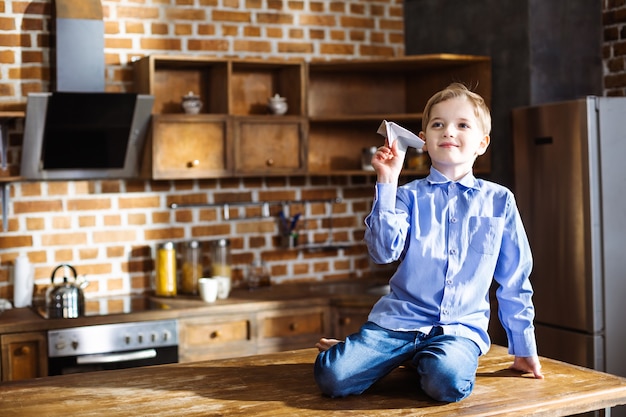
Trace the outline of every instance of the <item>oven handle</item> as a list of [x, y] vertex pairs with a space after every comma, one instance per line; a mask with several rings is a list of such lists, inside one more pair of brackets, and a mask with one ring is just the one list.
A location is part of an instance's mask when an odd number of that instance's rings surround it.
[[155, 349], [148, 349], [144, 350], [123, 353], [103, 354], [98, 354], [78, 356], [76, 359], [76, 364], [91, 364], [112, 363], [154, 358], [158, 355]]

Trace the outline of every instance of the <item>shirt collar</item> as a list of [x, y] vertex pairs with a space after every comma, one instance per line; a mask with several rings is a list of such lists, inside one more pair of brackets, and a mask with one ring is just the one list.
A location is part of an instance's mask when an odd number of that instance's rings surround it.
[[[449, 179], [443, 174], [433, 167], [430, 167], [430, 172], [426, 179], [430, 184], [445, 184], [453, 181]], [[462, 185], [467, 188], [471, 188], [478, 189], [480, 188], [478, 181], [474, 176], [471, 171], [455, 183]]]

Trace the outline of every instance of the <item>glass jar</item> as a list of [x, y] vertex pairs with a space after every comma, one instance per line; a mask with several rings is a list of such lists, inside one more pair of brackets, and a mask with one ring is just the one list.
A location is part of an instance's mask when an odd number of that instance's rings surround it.
[[230, 242], [228, 239], [220, 239], [215, 241], [211, 242], [211, 251], [210, 255], [211, 259], [211, 268], [212, 276], [222, 276], [232, 278], [231, 273], [231, 265]]
[[271, 285], [271, 276], [269, 268], [266, 263], [259, 260], [255, 259], [248, 267], [246, 282], [249, 289], [253, 290], [260, 287], [266, 287]]
[[198, 294], [198, 281], [203, 275], [201, 246], [199, 242], [195, 240], [193, 240], [186, 243], [182, 248], [182, 264], [179, 284], [178, 288], [181, 293], [194, 295]]
[[176, 277], [176, 254], [175, 247], [173, 242], [165, 242], [157, 248], [156, 258], [155, 279], [155, 294], [158, 296], [176, 296], [177, 292]]
[[430, 163], [428, 154], [421, 149], [409, 148], [406, 155], [405, 160], [405, 168], [412, 170], [423, 171], [427, 171], [429, 167]]

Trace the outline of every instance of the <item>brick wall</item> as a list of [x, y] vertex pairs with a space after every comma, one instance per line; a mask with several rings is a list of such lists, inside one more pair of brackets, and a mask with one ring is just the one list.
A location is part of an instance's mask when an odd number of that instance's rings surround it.
[[605, 75], [604, 76], [604, 84], [605, 96], [626, 96], [626, 0], [603, 0], [603, 18], [604, 36], [603, 55]]
[[[288, 279], [310, 280], [354, 278], [370, 270], [362, 245], [328, 252], [286, 251], [277, 248], [277, 228], [273, 219], [223, 221], [220, 208], [170, 210], [167, 204], [203, 195], [209, 202], [229, 194], [258, 201], [277, 195], [291, 195], [294, 199], [342, 197], [343, 203], [331, 205], [317, 203], [294, 209], [303, 211], [306, 240], [318, 242], [329, 240], [359, 242], [363, 234], [362, 221], [369, 209], [372, 195], [372, 178], [318, 178], [293, 177], [169, 182], [136, 181], [50, 182], [14, 183], [9, 186], [11, 197], [8, 213], [9, 229], [0, 233], [0, 298], [12, 298], [11, 272], [14, 258], [25, 252], [35, 265], [37, 284], [46, 285], [53, 267], [62, 262], [71, 263], [93, 283], [87, 288], [90, 295], [141, 291], [148, 288], [153, 265], [152, 250], [157, 243], [167, 240], [232, 238], [235, 264], [242, 265], [259, 255], [269, 263], [276, 283]], [[397, 56], [404, 55], [402, 9], [402, 0], [102, 0], [105, 24], [106, 84], [109, 91], [132, 90], [132, 75], [128, 63], [137, 57], [155, 53], [209, 54], [219, 56], [302, 58], [310, 60]], [[49, 36], [51, 0], [0, 0], [0, 109], [11, 109], [15, 102], [24, 102], [28, 92], [49, 90]], [[626, 0], [602, 0], [605, 32], [604, 54], [606, 95], [626, 95]], [[22, 125], [9, 128], [8, 164], [13, 173], [18, 169]]]
[[[370, 272], [370, 266], [362, 243], [363, 219], [369, 210], [373, 193], [373, 178], [291, 177], [179, 181], [78, 181], [18, 182], [9, 184], [8, 228], [0, 233], [0, 298], [12, 298], [12, 268], [15, 256], [26, 253], [34, 265], [38, 288], [43, 289], [49, 282], [52, 269], [60, 263], [70, 263], [91, 282], [86, 291], [88, 296], [145, 291], [150, 287], [154, 246], [166, 240], [180, 242], [191, 239], [208, 241], [223, 237], [231, 238], [234, 265], [243, 266], [259, 256], [269, 264], [275, 284], [291, 280], [322, 280], [356, 278]], [[402, 0], [102, 0], [105, 26], [106, 90], [111, 91], [133, 91], [131, 61], [147, 54], [196, 54], [220, 56], [293, 58], [315, 60], [400, 56], [404, 54]], [[25, 103], [27, 93], [50, 90], [50, 35], [52, 0], [0, 0], [0, 110], [12, 110], [16, 103]], [[290, 207], [292, 213], [302, 211], [302, 243], [349, 242], [348, 247], [323, 251], [283, 250], [279, 247], [277, 224], [274, 217], [257, 219], [258, 207], [242, 208], [240, 213], [230, 212], [231, 219], [241, 215], [250, 219], [224, 221], [222, 207], [173, 210], [168, 207], [173, 202], [197, 201], [199, 197], [210, 202], [232, 199], [239, 201], [298, 200], [342, 198], [341, 204], [315, 203]], [[9, 126], [8, 170], [0, 171], [0, 176], [19, 173], [22, 123]]]

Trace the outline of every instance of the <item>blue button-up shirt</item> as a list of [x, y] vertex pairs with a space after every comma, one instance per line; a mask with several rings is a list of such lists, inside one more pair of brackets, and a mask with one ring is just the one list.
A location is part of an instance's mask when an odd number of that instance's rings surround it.
[[518, 356], [533, 356], [537, 354], [533, 322], [532, 288], [529, 279], [532, 266], [532, 258], [529, 244], [512, 192], [503, 186], [476, 178], [470, 173], [457, 182], [451, 181], [432, 167], [429, 177], [398, 187], [394, 184], [376, 183], [376, 194], [371, 212], [365, 220], [366, 227], [365, 238], [370, 254], [376, 263], [388, 263], [401, 260], [390, 282], [391, 292], [376, 303], [369, 316], [370, 321], [389, 330], [429, 332], [433, 326], [441, 326], [446, 334], [464, 336], [476, 342], [483, 354], [489, 350], [490, 340], [487, 331], [490, 312], [489, 290], [493, 279], [499, 284], [496, 294], [498, 299], [500, 319], [508, 337], [509, 353]]

